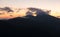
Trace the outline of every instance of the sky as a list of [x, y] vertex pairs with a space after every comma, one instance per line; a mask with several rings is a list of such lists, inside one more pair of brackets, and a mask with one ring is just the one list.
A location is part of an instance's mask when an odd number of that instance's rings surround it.
[[21, 8], [34, 7], [44, 9], [46, 9], [54, 11], [60, 12], [60, 0], [0, 0], [0, 7], [4, 7], [7, 6], [12, 7]]

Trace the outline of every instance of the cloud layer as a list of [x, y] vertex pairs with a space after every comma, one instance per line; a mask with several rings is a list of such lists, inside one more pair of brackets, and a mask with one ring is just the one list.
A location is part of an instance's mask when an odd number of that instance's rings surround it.
[[0, 19], [9, 19], [19, 17], [23, 17], [31, 15], [32, 16], [42, 15], [47, 14], [49, 15], [51, 11], [52, 10], [45, 10], [45, 11], [41, 9], [35, 8], [29, 7], [31, 8], [17, 8], [19, 9], [15, 8], [16, 9], [8, 7], [3, 7], [5, 8], [0, 8]]

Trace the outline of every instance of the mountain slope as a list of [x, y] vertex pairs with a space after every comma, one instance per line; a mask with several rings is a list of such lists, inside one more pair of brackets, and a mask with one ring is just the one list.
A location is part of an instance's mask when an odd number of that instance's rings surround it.
[[[60, 36], [59, 33], [60, 35], [60, 19], [57, 18], [49, 15], [47, 14], [42, 14], [44, 15], [40, 15], [33, 17], [35, 16], [30, 15], [28, 16], [24, 16], [29, 18], [25, 18], [17, 17], [12, 19], [6, 20], [0, 20], [1, 33], [3, 34], [5, 34], [9, 36], [13, 36], [11, 35], [16, 36], [24, 36], [29, 37], [29, 36], [33, 37], [37, 36], [38, 37], [42, 37], [40, 36], [44, 37], [42, 36], [46, 37], [44, 36], [49, 37], [56, 37], [57, 35]], [[4, 33], [2, 33], [2, 32], [3, 32]]]

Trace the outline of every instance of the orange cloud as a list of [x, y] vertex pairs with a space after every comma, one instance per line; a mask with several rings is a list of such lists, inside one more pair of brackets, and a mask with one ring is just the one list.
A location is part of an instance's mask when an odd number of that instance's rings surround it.
[[[0, 11], [1, 15], [0, 13], [0, 18], [10, 18], [21, 17], [26, 16], [26, 11], [27, 13], [28, 9], [21, 9], [18, 13], [17, 11], [8, 13], [5, 11]], [[3, 15], [3, 13], [4, 13], [4, 14]]]

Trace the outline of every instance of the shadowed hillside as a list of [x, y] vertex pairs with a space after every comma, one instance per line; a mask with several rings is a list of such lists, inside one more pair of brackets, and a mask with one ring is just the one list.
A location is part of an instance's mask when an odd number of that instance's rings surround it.
[[[42, 14], [44, 15], [37, 15], [36, 17], [29, 15], [31, 16], [25, 16], [26, 18], [17, 17], [12, 19], [6, 20], [0, 20], [1, 33], [6, 35], [10, 36], [14, 35], [12, 36], [27, 36], [30, 37], [28, 36], [34, 37], [36, 36], [39, 37], [43, 36], [41, 37], [45, 36], [44, 37], [46, 36], [47, 37], [51, 37], [58, 36], [60, 32], [60, 19], [54, 17], [47, 14]], [[28, 17], [28, 18], [27, 19], [27, 17]]]

